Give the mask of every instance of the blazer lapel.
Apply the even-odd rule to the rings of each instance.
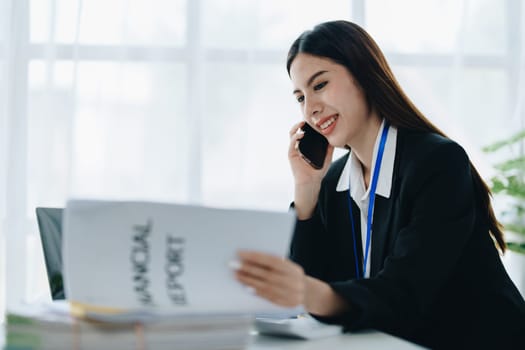
[[[388,241],[389,229],[391,226],[394,198],[385,198],[381,196],[376,196],[374,208],[372,228],[372,250],[371,248],[370,276],[373,277],[382,269],[386,246]]]
[[[394,204],[398,195],[399,187],[399,166],[404,145],[404,135],[402,130],[398,129],[396,150],[390,198],[386,198],[381,196],[376,195],[373,215],[374,219],[372,225],[372,239],[371,260],[370,264],[371,266],[370,276],[375,276],[383,268],[387,245],[389,241],[393,222]]]

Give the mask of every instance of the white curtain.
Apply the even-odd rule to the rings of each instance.
[[[68,197],[80,197],[188,202],[219,206],[287,210],[292,189],[286,156],[289,126],[301,117],[293,100],[284,64],[287,47],[298,33],[320,21],[350,16],[351,4],[347,1],[330,0],[321,5],[305,5],[299,0],[288,1],[277,7],[265,1],[152,0],[0,0],[11,11],[1,11],[2,24],[11,22],[12,28],[6,35],[9,55],[2,56],[9,76],[1,76],[2,85],[10,86],[0,98],[9,101],[8,112],[2,114],[2,135],[1,200],[2,236],[6,241],[2,248],[5,267],[0,296],[10,305],[48,297],[47,283],[34,211],[37,206],[64,206]],[[303,13],[300,18],[292,15],[300,6]]]
[[[221,206],[286,210],[293,188],[286,157],[289,127],[301,117],[284,66],[287,47],[300,32],[329,19],[352,19],[364,25],[379,42],[405,90],[428,117],[463,144],[482,170],[491,167],[479,150],[484,145],[507,135],[524,123],[524,10],[520,0],[433,1],[401,0],[327,0],[322,2],[246,0],[0,0],[0,263],[0,307],[49,296],[34,212],[36,206],[63,206],[68,197],[81,197],[189,202]]]
[[[9,4],[6,0],[0,3],[0,313],[4,310],[5,306],[6,279],[5,274],[6,259],[5,255],[6,251],[5,233],[6,203],[6,187],[8,136],[8,129],[7,118],[8,112],[7,101],[8,81],[7,77],[8,69],[7,65],[8,45],[8,40],[10,27]]]

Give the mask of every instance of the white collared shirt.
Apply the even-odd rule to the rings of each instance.
[[[351,191],[351,197],[356,203],[360,210],[361,235],[363,256],[366,249],[366,237],[370,186],[365,191],[365,184],[361,164],[353,152],[351,152],[339,179],[336,189],[339,192],[348,191],[350,183]],[[396,149],[397,131],[396,127],[390,126],[388,132],[376,189],[376,194],[388,199],[391,193],[392,181]],[[373,151],[372,165],[375,165],[381,136],[386,122],[383,120],[376,139]],[[372,248],[372,242],[370,242],[369,255],[367,259],[366,273],[364,277],[368,278],[370,275],[370,252]]]

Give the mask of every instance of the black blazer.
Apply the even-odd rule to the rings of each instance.
[[[335,291],[349,302],[352,310],[334,317],[320,319],[326,322],[343,324],[347,330],[374,328],[432,348],[525,348],[525,302],[507,275],[494,244],[488,232],[487,215],[479,206],[479,193],[473,180],[468,158],[464,150],[456,143],[439,135],[398,129],[397,145],[390,198],[376,196],[372,234],[370,279],[356,280],[353,244],[348,207],[348,192],[335,192],[337,182],[348,158],[348,154],[333,163],[323,181],[316,210],[312,218],[297,222],[291,246],[290,257],[304,268],[306,274],[328,282]],[[359,207],[352,201],[356,232],[360,232]],[[357,247],[361,247],[360,234],[357,234]],[[358,260],[362,263],[362,252],[358,252]]]

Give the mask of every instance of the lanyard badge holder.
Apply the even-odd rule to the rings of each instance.
[[[350,219],[354,245],[354,254],[355,260],[356,278],[359,279],[364,278],[366,274],[366,268],[368,260],[371,237],[371,231],[373,216],[373,212],[375,201],[375,196],[378,179],[382,161],[385,146],[389,127],[389,123],[386,121],[382,132],[378,151],[372,174],[372,181],[370,185],[369,202],[367,219],[365,252],[363,252],[363,261],[362,276],[360,272],[357,251],[357,247],[356,243],[357,239],[354,222],[352,207],[351,191],[349,182],[348,197],[348,202]]]

